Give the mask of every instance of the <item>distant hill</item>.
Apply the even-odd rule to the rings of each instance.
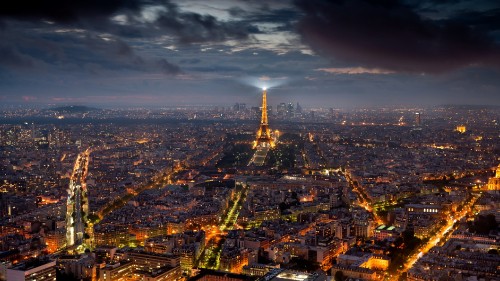
[[[500,106],[496,105],[470,105],[462,104],[464,105],[458,104],[457,105],[451,104],[444,104],[437,107],[439,107],[452,109],[469,110],[488,109],[496,109],[500,108]]]
[[[100,111],[101,109],[91,107],[83,106],[65,106],[61,107],[58,107],[49,109],[47,110],[52,111],[60,113],[84,113],[94,111]]]

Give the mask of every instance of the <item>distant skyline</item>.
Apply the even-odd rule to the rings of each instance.
[[[500,105],[500,1],[446,0],[387,0],[381,1],[359,0],[283,0],[260,1],[236,0],[157,0],[75,1],[56,0],[42,1],[21,0],[2,4],[0,15],[0,103],[18,105],[61,105],[78,104],[105,108],[124,107],[191,105],[225,105],[240,102],[252,105],[259,103],[261,87],[269,86],[269,104],[274,105],[281,102],[297,102],[307,107],[355,107],[393,105],[415,105],[422,106],[445,104]]]

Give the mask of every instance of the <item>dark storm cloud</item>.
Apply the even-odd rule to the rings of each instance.
[[[54,32],[53,28],[41,31],[25,23],[18,27],[12,27],[0,31],[0,36],[4,39],[0,44],[0,66],[7,69],[40,72],[40,71],[53,73],[62,72],[84,72],[97,75],[112,72],[128,71],[151,72],[159,72],[169,75],[181,73],[179,67],[169,62],[165,58],[160,59],[147,57],[138,54],[125,42],[117,38],[101,37],[92,32],[88,32],[83,30],[77,31]]]
[[[0,17],[11,18],[25,20],[41,20],[39,19],[54,21],[58,23],[66,23],[75,22],[84,19],[109,16],[121,10],[138,11],[144,5],[150,3],[150,1],[142,0],[111,0],[107,1],[97,0],[47,0],[43,1],[35,0],[19,0],[15,1],[2,1],[0,12]]]
[[[498,18],[490,17],[479,14],[469,15],[469,23],[462,17],[433,20],[422,17],[410,6],[396,0],[377,1],[365,0],[351,0],[347,1],[339,0],[295,0],[295,4],[304,14],[298,25],[298,30],[304,42],[308,44],[318,53],[342,61],[360,64],[366,66],[383,68],[397,71],[437,73],[471,65],[489,65],[500,66],[500,46],[489,32],[493,29],[498,29]]]
[[[197,58],[190,58],[188,59],[183,59],[179,61],[179,63],[184,64],[197,64],[201,62],[201,60]]]
[[[181,10],[176,3],[166,0],[55,0],[41,1],[35,0],[3,1],[0,10],[0,18],[3,43],[0,41],[0,46],[9,57],[0,59],[0,67],[18,66],[24,68],[39,66],[32,61],[39,61],[60,68],[69,65],[79,66],[84,70],[90,70],[93,74],[104,69],[117,69],[122,68],[146,71],[156,70],[166,74],[176,74],[181,73],[179,66],[172,64],[167,58],[143,57],[137,54],[130,45],[130,40],[144,41],[167,35],[182,44],[209,42],[221,42],[229,39],[246,40],[250,34],[259,32],[258,28],[249,22],[241,21],[221,21],[213,16]],[[157,14],[145,21],[141,12],[148,8],[154,9]],[[111,18],[121,15],[125,22],[118,23]],[[105,41],[97,36],[106,33],[111,40]],[[62,29],[70,30],[60,34],[55,34]],[[84,31],[78,35],[74,30]],[[45,34],[40,34],[40,30],[45,31]],[[43,47],[51,45],[55,48]],[[18,37],[19,32],[24,35]]]
[[[208,66],[189,67],[189,70],[208,73],[206,72],[225,73],[229,72],[232,73],[237,72],[241,72],[244,70],[243,68],[238,66],[224,65],[206,65]]]
[[[181,73],[180,67],[167,61],[166,59],[159,59],[161,60],[157,61],[157,64],[160,70],[165,74],[177,74]]]
[[[258,13],[254,12],[246,11],[236,7],[228,10],[229,13],[233,16],[241,18],[248,22],[278,23],[287,23],[292,21],[296,21],[299,17],[299,13],[296,9],[288,8],[273,9],[269,8],[265,10],[259,10]]]
[[[161,13],[155,23],[161,30],[171,34],[176,35],[180,42],[185,44],[203,42],[217,42],[229,39],[237,39],[239,40],[248,38],[249,34],[259,32],[257,27],[241,22],[222,22],[217,20],[214,16],[208,15],[202,15],[190,12],[181,12],[175,7]]]
[[[0,45],[0,54],[2,54],[0,57],[0,65],[4,65],[6,66],[18,68],[22,68],[31,67],[33,64],[32,60],[28,57],[19,53],[18,51],[11,46],[5,46]]]
[[[12,19],[37,22],[45,19],[62,25],[108,32],[117,35],[127,37],[152,37],[162,35],[175,35],[181,43],[205,42],[222,41],[228,39],[246,39],[250,34],[259,32],[258,28],[246,22],[229,21],[223,22],[210,15],[203,15],[192,12],[181,11],[177,5],[167,0],[110,0],[106,1],[98,0],[50,0],[46,1],[30,0],[22,0],[18,1],[4,1],[0,10],[0,19]],[[139,12],[148,7],[158,7],[162,9],[157,19],[151,22],[145,23],[137,19]],[[118,24],[109,19],[118,14],[126,16],[129,24]]]
[[[487,11],[463,11],[459,12],[456,16],[461,22],[469,26],[473,26],[475,28],[488,31],[491,33],[500,30],[500,8]],[[500,41],[500,38],[495,38],[497,42]]]
[[[88,48],[94,51],[103,53],[107,55],[112,55],[118,57],[132,57],[136,55],[129,45],[123,41],[118,39],[109,40],[105,40],[93,34],[86,34],[82,41]]]
[[[245,19],[250,22],[257,22],[278,24],[278,27],[275,28],[276,31],[294,31],[296,21],[300,18],[300,14],[297,10],[291,9],[269,9],[269,10],[261,14],[250,15]]]

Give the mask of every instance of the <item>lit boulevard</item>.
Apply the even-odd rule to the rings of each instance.
[[[86,181],[87,176],[91,150],[88,148],[77,156],[69,183],[67,204],[66,225],[67,232],[66,237],[67,241],[66,243],[67,247],[76,249],[79,253],[91,247],[92,226],[88,221],[89,208],[88,203],[88,193]]]
[[[382,224],[384,222],[383,221],[374,210],[373,206],[371,205],[370,201],[363,190],[363,187],[358,183],[352,180],[352,179],[348,170],[346,172],[342,174],[345,176],[349,184],[352,189],[356,194],[358,198],[357,204],[369,212],[374,216],[375,220],[378,224]]]
[[[228,230],[234,229],[241,207],[242,202],[246,195],[248,186],[244,185],[238,189],[235,199],[224,213],[223,218],[219,224],[219,225],[207,229],[206,240],[207,247],[203,250],[201,257],[200,255],[199,267],[202,268],[218,269],[221,251],[221,248],[223,241],[220,237],[226,234]]]
[[[472,207],[479,197],[479,194],[472,194],[471,199],[462,206],[462,211],[453,213],[450,219],[445,220],[446,224],[438,230],[434,236],[430,237],[428,242],[421,246],[418,250],[418,252],[409,257],[400,273],[406,272],[409,269],[422,257],[432,248],[442,241],[446,236],[452,230],[456,223],[466,217],[471,215],[473,211]]]

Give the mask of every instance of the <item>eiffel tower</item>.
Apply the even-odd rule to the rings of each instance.
[[[262,112],[260,126],[258,131],[257,132],[257,137],[255,142],[254,140],[253,148],[256,148],[260,146],[263,147],[274,147],[275,145],[273,138],[271,137],[270,130],[268,125],[267,106],[267,89],[263,88],[262,106],[261,109]]]

